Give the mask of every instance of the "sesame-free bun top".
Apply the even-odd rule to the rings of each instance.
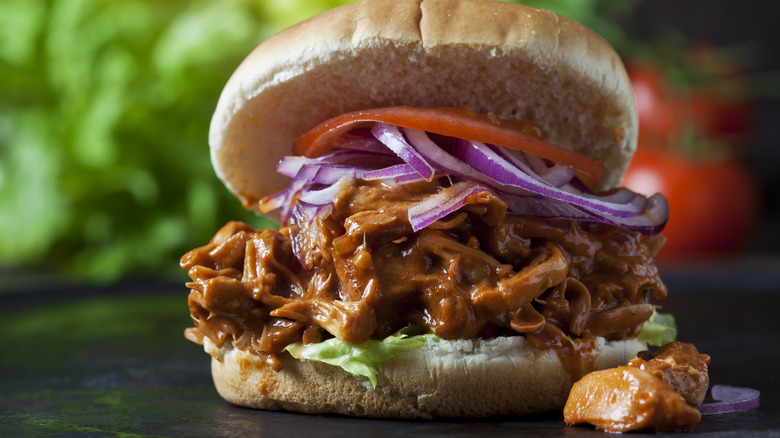
[[[404,105],[424,107],[462,107],[508,119],[530,119],[541,126],[548,142],[599,159],[607,169],[597,188],[604,189],[618,186],[636,147],[638,124],[631,86],[623,64],[611,46],[587,28],[547,11],[503,2],[479,0],[369,0],[337,7],[284,30],[257,47],[241,64],[226,84],[211,122],[209,140],[213,165],[222,182],[250,208],[256,208],[258,200],[286,187],[290,180],[273,170],[283,156],[292,154],[293,140],[321,122],[343,113],[364,109]]]

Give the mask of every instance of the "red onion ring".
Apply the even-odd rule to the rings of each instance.
[[[703,404],[698,408],[702,415],[710,415],[754,409],[760,407],[760,391],[749,388],[740,387],[725,385],[714,385],[711,389],[711,396],[717,402],[707,403]]]

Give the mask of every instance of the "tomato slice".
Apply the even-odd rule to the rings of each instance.
[[[604,172],[604,165],[598,161],[580,154],[561,148],[541,140],[541,130],[533,122],[520,120],[502,120],[490,115],[479,114],[464,108],[422,108],[406,106],[398,106],[356,111],[338,116],[325,121],[296,139],[293,148],[294,153],[312,158],[331,152],[340,137],[355,128],[379,122],[472,141],[477,141],[518,150],[547,159],[557,164],[571,166],[583,183],[590,187],[598,183]]]

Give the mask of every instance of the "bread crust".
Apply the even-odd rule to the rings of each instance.
[[[277,373],[259,356],[233,348],[229,343],[219,349],[205,337],[205,348],[212,356],[212,373],[217,390],[224,399],[237,405],[253,408],[323,414],[339,414],[366,417],[424,419],[439,417],[478,417],[539,414],[564,407],[573,378],[565,371],[554,350],[537,350],[521,336],[483,340],[429,341],[419,350],[402,354],[380,366],[377,387],[372,389],[367,379],[353,376],[339,368],[319,362],[294,359],[286,354],[280,356],[285,368]],[[586,356],[583,372],[623,365],[646,345],[635,340],[607,342],[599,337],[592,357]]]
[[[214,168],[226,186],[250,208],[256,208],[256,201],[285,187],[289,179],[274,172],[275,165],[284,155],[290,155],[293,140],[320,122],[348,111],[396,105],[466,107],[479,112],[491,112],[503,118],[531,119],[540,124],[550,142],[601,160],[608,169],[598,188],[609,188],[618,185],[636,146],[637,118],[630,83],[620,58],[604,40],[582,26],[546,11],[509,3],[479,0],[369,0],[339,7],[284,30],[255,49],[236,70],[223,91],[211,123],[209,140]]]

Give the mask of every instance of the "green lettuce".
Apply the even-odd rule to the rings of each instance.
[[[646,322],[636,340],[641,341],[653,346],[661,346],[667,343],[675,341],[677,336],[677,330],[674,317],[670,314],[659,313],[656,308],[648,321]]]
[[[420,332],[420,328],[409,326],[382,340],[369,340],[359,345],[352,345],[335,337],[319,343],[305,345],[298,343],[288,345],[285,349],[295,358],[317,361],[340,367],[352,375],[367,377],[375,389],[377,382],[377,366],[382,363],[395,357],[401,353],[417,350],[423,346],[427,339],[439,339],[434,334],[414,334]]]

